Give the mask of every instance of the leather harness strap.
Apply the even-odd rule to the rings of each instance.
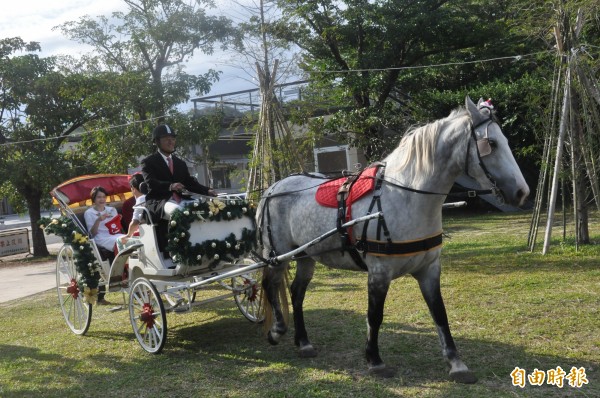
[[[428,251],[441,246],[442,242],[442,233],[440,232],[432,236],[412,241],[396,242],[392,241],[390,233],[383,215],[377,219],[376,240],[367,240],[367,233],[370,219],[364,222],[361,238],[354,243],[349,231],[340,227],[347,220],[348,210],[346,200],[355,181],[360,177],[360,173],[349,177],[342,185],[337,193],[338,207],[337,227],[342,241],[342,253],[347,250],[357,266],[366,271],[367,267],[363,259],[369,254],[376,256],[409,256]],[[380,201],[385,173],[385,163],[378,162],[370,166],[378,168],[375,178],[375,186],[371,203],[366,214],[370,215],[373,211],[382,212],[381,199]],[[385,240],[381,240],[382,232]]]
[[[347,214],[347,200],[352,187],[356,181],[357,181],[364,170],[350,176],[346,180],[340,187],[337,193],[336,197],[338,204],[338,212],[336,224],[341,240],[341,245],[342,255],[347,251],[358,267],[366,271],[368,270],[367,265],[365,264],[352,240],[350,232],[341,226],[346,222]]]

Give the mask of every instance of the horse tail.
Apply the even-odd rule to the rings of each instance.
[[[263,331],[266,336],[273,324],[274,319],[273,306],[269,303],[265,289],[265,284],[269,284],[269,276],[270,274],[266,269],[263,273],[261,288],[261,297],[260,308],[262,308],[264,316],[263,327]],[[287,325],[289,320],[289,305],[290,300],[288,298],[290,276],[289,275],[289,266],[281,264],[287,268],[283,273],[283,277],[281,282],[279,285],[277,293],[281,310],[285,324]]]

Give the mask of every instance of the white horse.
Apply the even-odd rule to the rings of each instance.
[[[415,129],[404,136],[399,145],[385,160],[374,179],[381,185],[351,205],[352,214],[357,217],[381,210],[383,219],[352,227],[346,245],[334,237],[326,239],[309,249],[297,261],[297,271],[291,287],[291,295],[295,328],[295,342],[302,357],[316,356],[316,351],[308,338],[303,316],[303,302],[307,287],[313,276],[315,260],[330,267],[351,270],[368,271],[368,297],[366,357],[370,373],[389,378],[395,373],[386,367],[379,354],[378,337],[383,317],[384,304],[391,280],[410,273],[416,279],[436,325],[444,357],[450,367],[449,375],[455,382],[474,383],[477,379],[460,358],[450,331],[446,312],[440,290],[442,205],[455,180],[463,172],[477,180],[483,188],[491,188],[507,202],[518,206],[522,205],[529,193],[529,189],[511,152],[507,141],[487,104],[481,98],[477,106],[467,96],[465,109],[454,110],[448,117]],[[271,257],[293,250],[336,226],[339,210],[321,206],[315,200],[315,193],[321,182],[316,175],[293,175],[274,184],[264,193],[257,215],[264,257]],[[287,329],[278,294],[288,263],[270,265],[265,271],[263,282],[264,295],[268,301],[266,311],[273,310],[274,321],[268,333],[269,342],[276,344]],[[343,246],[350,250],[359,249],[358,255],[342,251]]]

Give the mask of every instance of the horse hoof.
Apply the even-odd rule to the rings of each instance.
[[[277,333],[273,333],[272,331],[269,331],[267,335],[268,340],[271,345],[277,345],[281,336],[281,335]]]
[[[310,358],[317,357],[317,351],[312,345],[308,345],[299,349],[298,353],[300,358]]]
[[[376,377],[381,378],[391,378],[395,376],[396,371],[392,368],[387,367],[385,364],[374,366],[369,367],[369,374]]]
[[[474,373],[468,370],[466,371],[457,371],[449,374],[450,378],[454,381],[458,383],[465,384],[473,384],[477,382],[478,380]]]

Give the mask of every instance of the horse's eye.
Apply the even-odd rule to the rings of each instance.
[[[489,140],[489,144],[492,149],[498,148],[497,147],[497,142],[493,140]]]

